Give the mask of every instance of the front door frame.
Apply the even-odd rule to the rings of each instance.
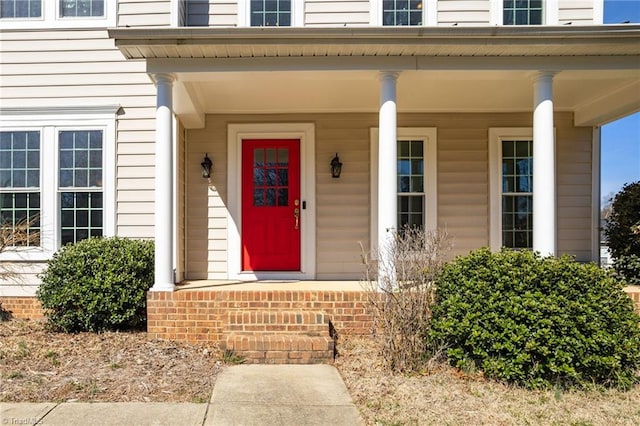
[[[315,182],[315,127],[313,123],[247,123],[245,124],[229,124],[227,130],[227,231],[227,260],[228,278],[242,281],[265,280],[286,280],[315,279],[316,259],[316,205]],[[241,166],[242,160],[242,143],[243,139],[300,139],[300,170],[301,179],[300,192],[301,202],[306,204],[306,208],[301,210],[301,271],[243,271],[241,262],[242,204],[241,190],[242,186]]]

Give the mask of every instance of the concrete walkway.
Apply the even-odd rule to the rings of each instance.
[[[350,425],[362,425],[363,421],[353,403],[335,367],[328,365],[240,365],[226,368],[217,379],[211,400],[208,404],[184,403],[44,403],[0,403],[0,425],[6,425],[150,425]]]

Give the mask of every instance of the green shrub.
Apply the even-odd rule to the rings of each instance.
[[[529,251],[503,251],[492,254],[489,249],[481,249],[447,264],[438,279],[431,337],[433,345],[445,345],[449,361],[458,368],[479,368],[488,377],[533,388],[583,386],[593,383],[627,388],[637,381],[637,371],[640,366],[640,319],[633,311],[631,300],[624,292],[620,283],[607,272],[592,264],[581,264],[566,256],[559,258],[543,258]]]
[[[640,221],[640,182],[635,182],[624,186],[621,191],[616,194],[612,204],[611,213],[607,218],[604,231],[608,246],[614,259],[614,268],[618,274],[630,284],[640,285],[640,234],[636,231]]]
[[[146,323],[146,291],[152,286],[154,274],[154,253],[153,242],[118,238],[92,238],[64,247],[56,253],[48,263],[48,267],[41,276],[42,283],[37,293],[50,324],[67,332],[113,330],[143,328]]]

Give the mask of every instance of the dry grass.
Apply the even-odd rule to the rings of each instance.
[[[628,392],[613,391],[530,391],[485,380],[481,377],[469,377],[452,368],[440,366],[428,373],[409,376],[384,372],[382,360],[375,344],[369,339],[341,339],[338,346],[340,354],[336,363],[353,398],[368,425],[421,425],[425,424],[454,425],[640,425],[640,385]]]
[[[223,367],[221,354],[216,348],[165,341],[153,341],[148,339],[146,333],[80,333],[76,334],[54,333],[47,330],[41,322],[12,320],[0,323],[0,401],[32,402],[59,401],[101,401],[105,402],[132,401],[207,402],[211,395],[216,376]]]

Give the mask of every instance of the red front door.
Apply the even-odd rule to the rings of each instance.
[[[242,270],[247,271],[300,271],[300,230],[301,226],[300,175],[300,140],[242,140]]]

